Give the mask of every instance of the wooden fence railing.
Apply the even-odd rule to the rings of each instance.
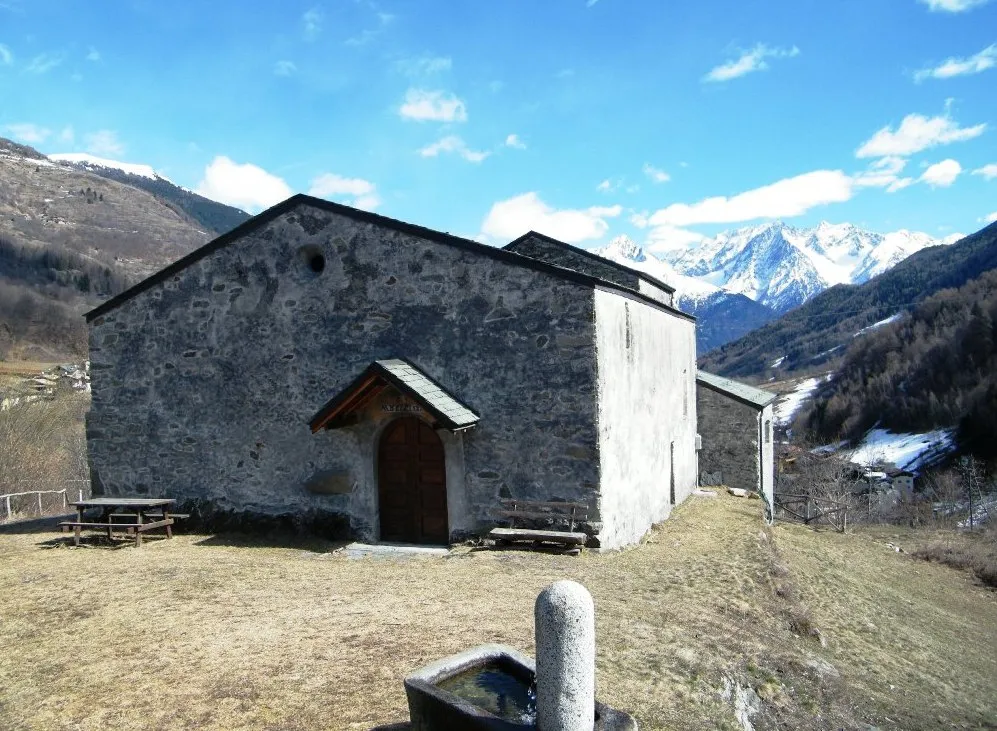
[[[53,514],[57,510],[65,513],[69,507],[69,492],[71,488],[75,499],[83,499],[84,495],[89,493],[89,481],[73,479],[62,481],[74,484],[73,488],[66,487],[60,490],[45,489],[24,491],[12,493],[0,493],[0,523],[8,522],[20,518],[26,518],[43,517],[47,514]],[[62,497],[54,501],[50,499],[43,501],[43,495],[57,495]],[[39,484],[32,481],[23,481],[24,485]],[[24,500],[33,496],[33,500]],[[7,489],[13,486],[8,484]]]
[[[63,507],[68,508],[68,500],[67,489],[57,491],[53,490],[48,490],[30,491],[3,495],[6,510],[4,514],[0,517],[0,521],[11,521],[13,514],[11,503],[11,498],[21,497],[33,495],[37,496],[37,502],[38,518],[45,514],[42,501],[42,494],[58,494],[62,495]]]
[[[810,495],[777,493],[775,497],[775,509],[782,512],[782,517],[801,522],[807,525],[815,525],[823,522],[840,532],[845,532],[847,528],[848,512],[849,507],[847,503],[825,498],[815,497]]]

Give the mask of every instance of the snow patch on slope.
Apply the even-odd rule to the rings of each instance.
[[[774,419],[777,426],[787,426],[805,402],[813,397],[814,393],[822,382],[829,380],[831,375],[821,378],[816,377],[807,379],[799,383],[792,392],[786,395],[774,405]]]
[[[867,326],[854,333],[853,337],[857,337],[868,332],[875,330],[898,320],[903,316],[903,313],[901,312]]]
[[[915,470],[927,465],[943,454],[955,449],[954,429],[940,429],[920,434],[897,434],[884,429],[873,429],[867,433],[858,447],[851,451],[848,457],[853,464],[870,465],[880,462],[892,463],[901,469]]]

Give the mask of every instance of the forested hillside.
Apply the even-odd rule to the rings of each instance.
[[[207,242],[217,234],[207,223],[217,217],[219,227],[246,214],[224,206],[202,207],[204,201],[176,187],[172,198],[133,185],[135,180],[120,181],[77,166],[53,163],[35,149],[0,138],[0,360],[22,359],[43,361],[78,360],[86,356],[86,329],[82,316],[83,312]],[[191,210],[180,202],[190,196]]]
[[[933,428],[960,425],[960,445],[983,459],[997,456],[997,332],[997,270],[993,270],[958,288],[941,290],[912,309],[911,315],[853,339],[833,379],[817,394],[817,398],[798,416],[797,427],[809,432],[818,440],[827,442],[842,438],[857,438],[876,425],[899,432],[926,431]]]
[[[960,286],[984,272],[997,267],[997,222],[951,246],[932,247],[914,254],[890,270],[862,285],[838,285],[818,295],[801,307],[735,341],[705,355],[699,365],[706,370],[736,377],[774,375],[777,361],[779,373],[804,370],[840,356],[857,332],[881,320],[911,309],[918,303],[943,288]]]
[[[86,357],[86,328],[80,315],[82,310],[126,289],[131,282],[120,270],[110,264],[87,258],[58,245],[43,247],[18,243],[8,236],[0,235],[0,360],[8,359],[15,344],[27,345],[29,352],[19,354],[44,360],[61,356]]]

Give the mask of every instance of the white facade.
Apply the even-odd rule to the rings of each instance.
[[[652,525],[667,518],[673,506],[688,497],[696,486],[695,323],[635,298],[595,288],[596,342],[599,398],[600,510],[604,522],[600,537],[602,547],[613,548],[637,542]]]

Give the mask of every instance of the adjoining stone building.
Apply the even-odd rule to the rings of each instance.
[[[771,521],[774,495],[773,403],[778,395],[739,382],[699,370],[696,377],[698,429],[701,439],[699,458],[700,484],[722,484],[751,491],[762,496],[766,504],[766,519]]]
[[[93,400],[86,426],[94,493],[168,496],[207,524],[283,521],[364,539],[443,543],[492,528],[500,498],[587,502],[593,519],[585,528],[603,548],[633,543],[691,493],[697,478],[694,319],[672,307],[670,287],[613,263],[603,275],[548,262],[542,251],[503,250],[299,194],[268,210],[88,313]],[[568,246],[531,233],[533,239],[565,252]]]

